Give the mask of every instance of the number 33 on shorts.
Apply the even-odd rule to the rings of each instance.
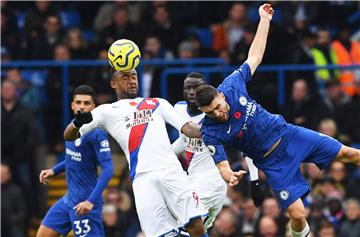
[[[73,222],[74,224],[74,231],[75,235],[80,237],[84,237],[91,231],[91,227],[89,225],[89,219],[85,219],[81,220],[77,220]]]

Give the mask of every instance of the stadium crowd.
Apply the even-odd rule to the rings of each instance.
[[[121,38],[131,39],[139,45],[144,59],[202,58],[211,57],[221,57],[230,65],[241,65],[245,59],[256,30],[258,2],[168,2],[164,1],[142,2],[53,2],[47,1],[25,2],[11,2],[1,1],[1,61],[26,60],[44,60],[67,61],[77,59],[106,59],[108,46],[114,41]],[[1,95],[2,99],[1,128],[1,188],[2,236],[26,236],[22,233],[29,226],[31,218],[42,218],[44,213],[44,195],[36,177],[48,154],[63,155],[61,83],[61,68],[45,68],[45,70],[33,71],[22,68],[2,68]],[[309,64],[318,65],[337,64],[341,65],[360,64],[360,51],[359,18],[360,2],[333,1],[329,2],[275,2],[271,3],[276,10],[273,20],[263,64]],[[348,145],[360,144],[360,75],[358,71],[324,70],[286,73],[286,103],[279,107],[276,102],[277,88],[275,73],[257,73],[250,85],[249,91],[268,111],[281,113],[288,122],[319,131]],[[360,236],[360,189],[360,169],[334,161],[328,170],[320,171],[316,166],[305,164],[302,169],[312,187],[312,192],[308,199],[308,219],[315,236]],[[288,231],[288,220],[266,186],[264,176],[260,175],[267,196],[261,208],[257,209],[249,197],[249,182],[246,178],[236,188],[228,190],[228,198],[211,231],[211,237],[254,236],[271,237],[286,236]],[[128,176],[124,170],[119,188],[111,188],[106,192],[103,216],[107,236],[125,237],[141,236]],[[88,84],[96,90],[98,104],[114,101],[115,96],[108,84],[109,66],[88,68],[82,67],[71,67],[69,93],[80,84]],[[164,66],[145,66],[143,76],[143,96],[160,96],[160,76]],[[182,99],[182,80],[173,79],[169,87],[169,100],[172,104]],[[246,168],[245,162],[239,161],[240,155],[229,149],[228,154],[234,169]],[[215,85],[222,81],[216,76],[210,80]],[[42,85],[36,82],[38,78],[45,78]]]

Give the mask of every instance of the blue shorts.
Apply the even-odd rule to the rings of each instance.
[[[105,236],[104,230],[102,222],[102,207],[94,209],[87,215],[76,215],[74,210],[64,203],[63,197],[52,206],[46,215],[42,223],[45,226],[52,229],[57,232],[65,236],[72,230],[74,231],[76,237],[84,237],[82,236],[91,237],[98,237]]]
[[[276,197],[278,200],[282,209],[285,209],[299,198],[304,199],[310,191],[310,189],[300,170],[300,164],[304,162],[314,163],[321,169],[328,167],[340,150],[342,144],[335,139],[311,130],[301,127],[295,127],[291,124],[292,128],[290,133],[284,135],[278,147],[267,157],[260,161],[254,161],[256,166],[263,171],[264,171],[267,177],[267,182],[274,192]]]

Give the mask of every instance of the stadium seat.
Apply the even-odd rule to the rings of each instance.
[[[72,11],[61,11],[60,14],[59,13],[62,23],[64,29],[72,28],[70,27],[80,26],[80,16],[78,12]]]
[[[17,13],[16,14],[17,25],[19,29],[20,30],[22,30],[23,29],[25,25],[25,21],[27,14],[26,12],[19,12]]]
[[[94,42],[96,38],[96,36],[93,31],[89,30],[84,30],[82,33],[82,34],[84,38],[87,42]]]
[[[189,29],[189,34],[193,33],[197,35],[198,36],[201,43],[205,48],[211,48],[212,46],[213,40],[213,36],[211,30],[208,28],[193,28]]]

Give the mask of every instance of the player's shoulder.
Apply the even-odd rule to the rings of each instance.
[[[179,102],[175,103],[174,108],[177,110],[186,109],[187,107],[187,102],[185,101],[177,101]]]
[[[107,134],[104,130],[100,128],[97,128],[95,129],[89,133],[85,135],[85,139],[88,140],[88,139],[92,139],[96,140],[100,138],[106,138],[106,140],[108,136]]]

